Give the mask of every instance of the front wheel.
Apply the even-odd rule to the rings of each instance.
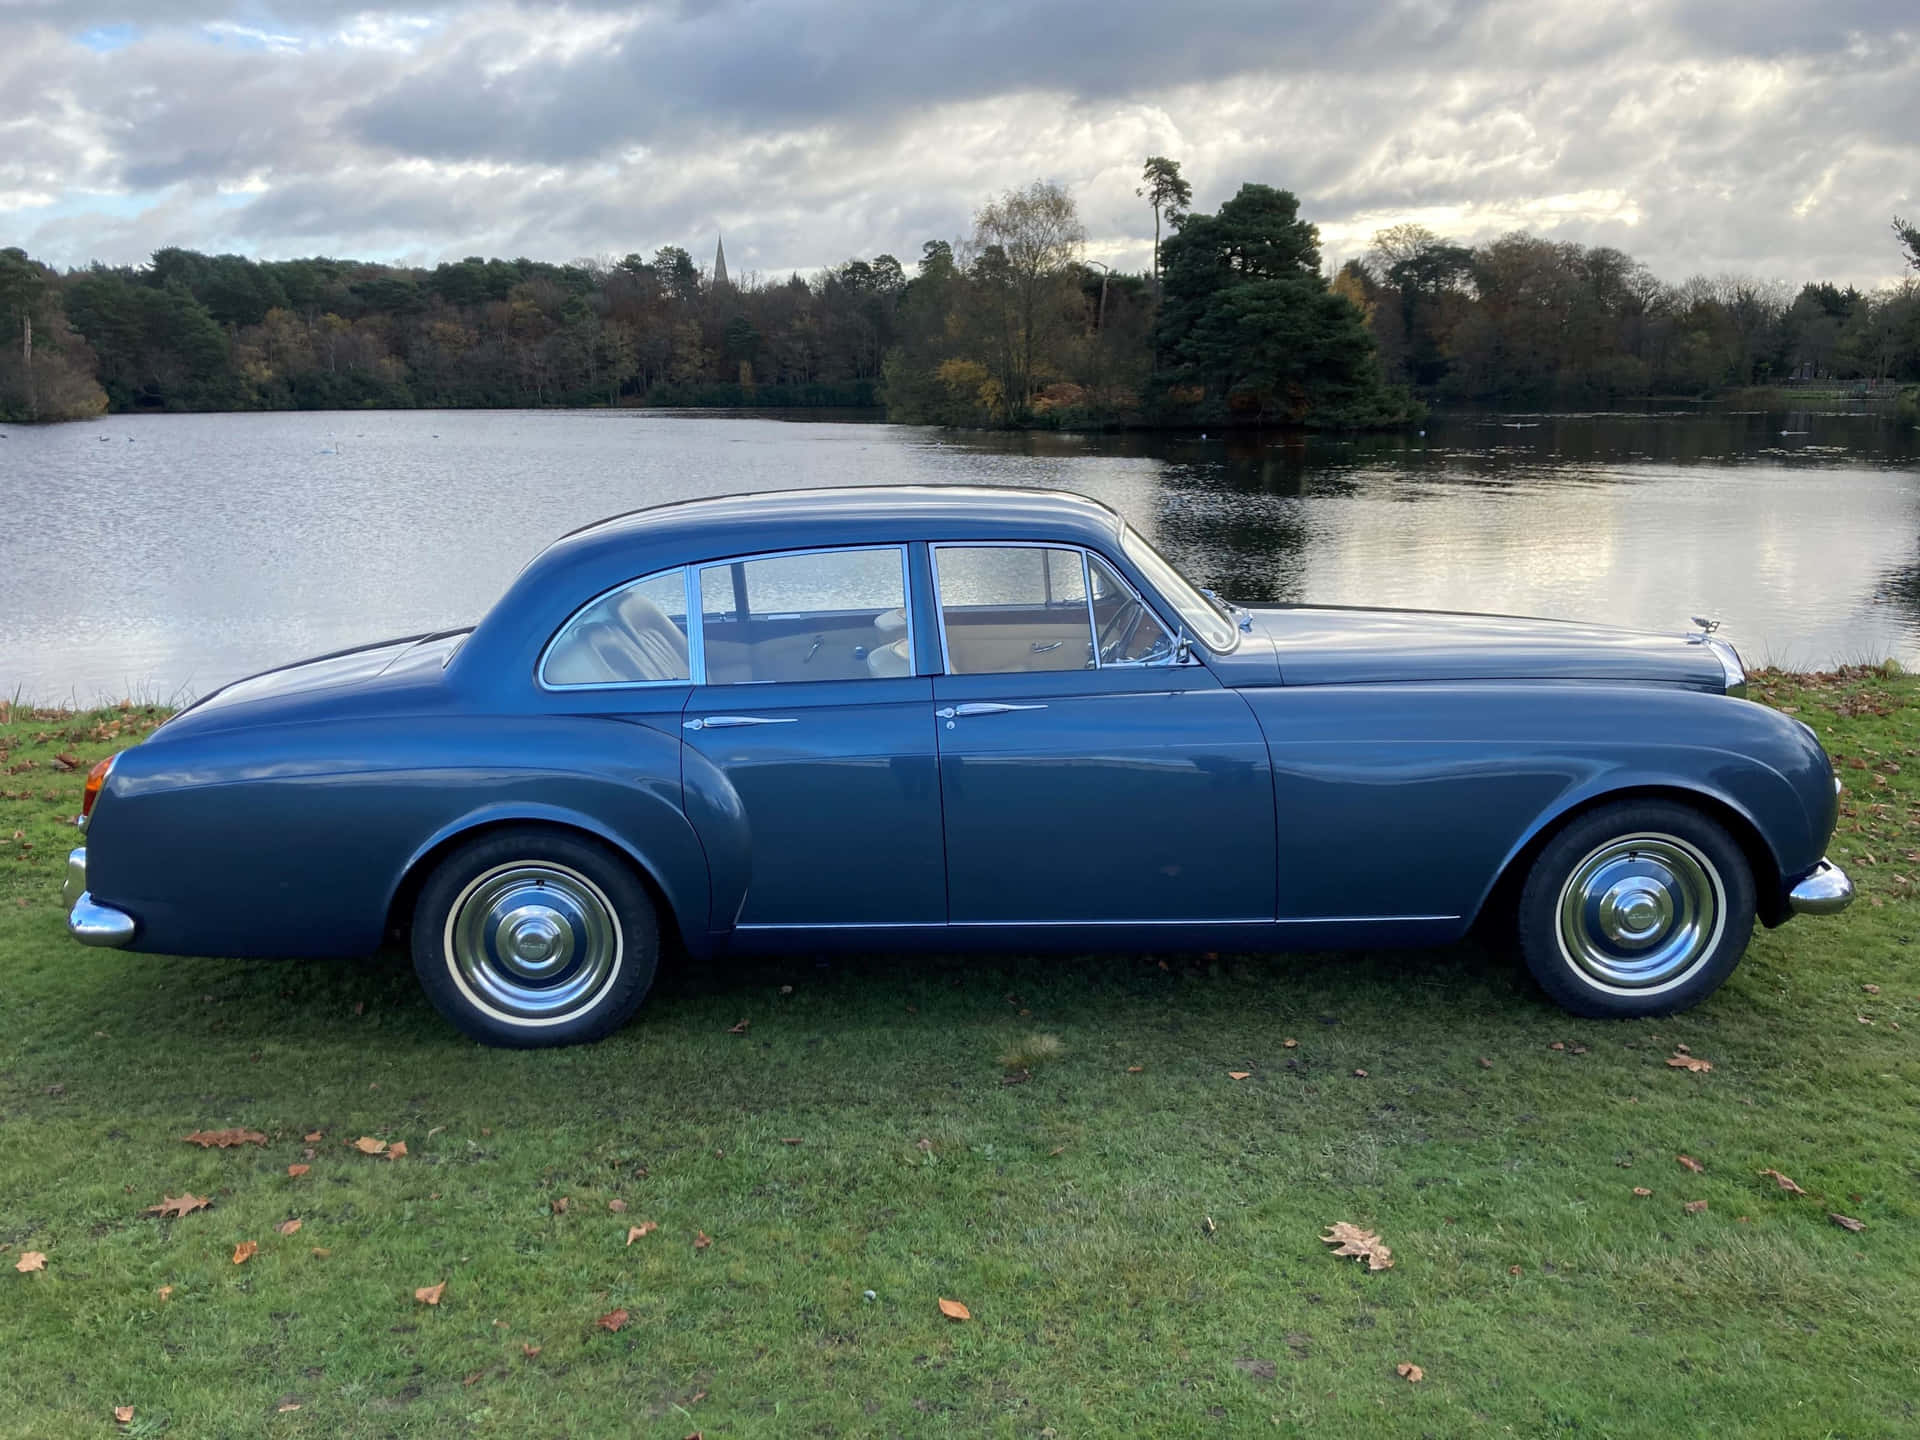
[[[1574,821],[1546,845],[1527,877],[1518,906],[1519,941],[1528,968],[1548,995],[1574,1014],[1603,1018],[1631,1018],[1670,1014],[1693,1007],[1720,986],[1742,957],[1751,937],[1757,904],[1751,868],[1737,843],[1721,825],[1689,806],[1663,801],[1625,801],[1600,808]]]
[[[411,946],[417,975],[435,1008],[464,1033],[485,1044],[518,1049],[597,1041],[622,1026],[642,1004],[657,970],[660,937],[656,911],[645,888],[623,860],[585,838],[529,827],[494,832],[454,851],[438,865],[420,892],[414,911]]]

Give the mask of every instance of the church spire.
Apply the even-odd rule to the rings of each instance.
[[[716,253],[711,279],[712,287],[716,289],[731,287],[725,259],[723,238],[717,236]]]

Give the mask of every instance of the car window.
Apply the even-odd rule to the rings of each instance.
[[[1099,659],[1101,666],[1171,664],[1175,658],[1175,641],[1163,625],[1104,560],[1090,552],[1088,558]]]
[[[840,680],[910,676],[913,670],[906,606],[904,551],[897,546],[745,558],[703,566],[699,572],[706,682],[720,684]]]
[[[1079,551],[1035,546],[938,546],[934,554],[948,671],[957,675],[1087,669],[1093,665],[1093,630],[1088,608],[1085,571]]]
[[[690,677],[685,571],[678,568],[636,580],[589,603],[568,621],[549,648],[540,674],[544,682],[551,687],[617,684],[687,682]]]

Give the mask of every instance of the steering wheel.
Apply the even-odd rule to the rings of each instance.
[[[1117,612],[1102,629],[1098,639],[1098,649],[1101,662],[1106,664],[1116,656],[1124,656],[1132,645],[1146,613],[1145,608],[1136,601]],[[1116,637],[1110,641],[1108,637],[1116,632]]]

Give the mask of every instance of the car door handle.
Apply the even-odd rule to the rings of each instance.
[[[782,717],[727,715],[723,714],[690,719],[683,722],[683,728],[691,730],[730,728],[776,724],[797,723],[797,717]]]
[[[1048,707],[1043,704],[1017,704],[990,702],[968,702],[953,706],[943,707],[935,713],[941,718],[949,719],[991,715],[1019,711],[1041,710]]]

